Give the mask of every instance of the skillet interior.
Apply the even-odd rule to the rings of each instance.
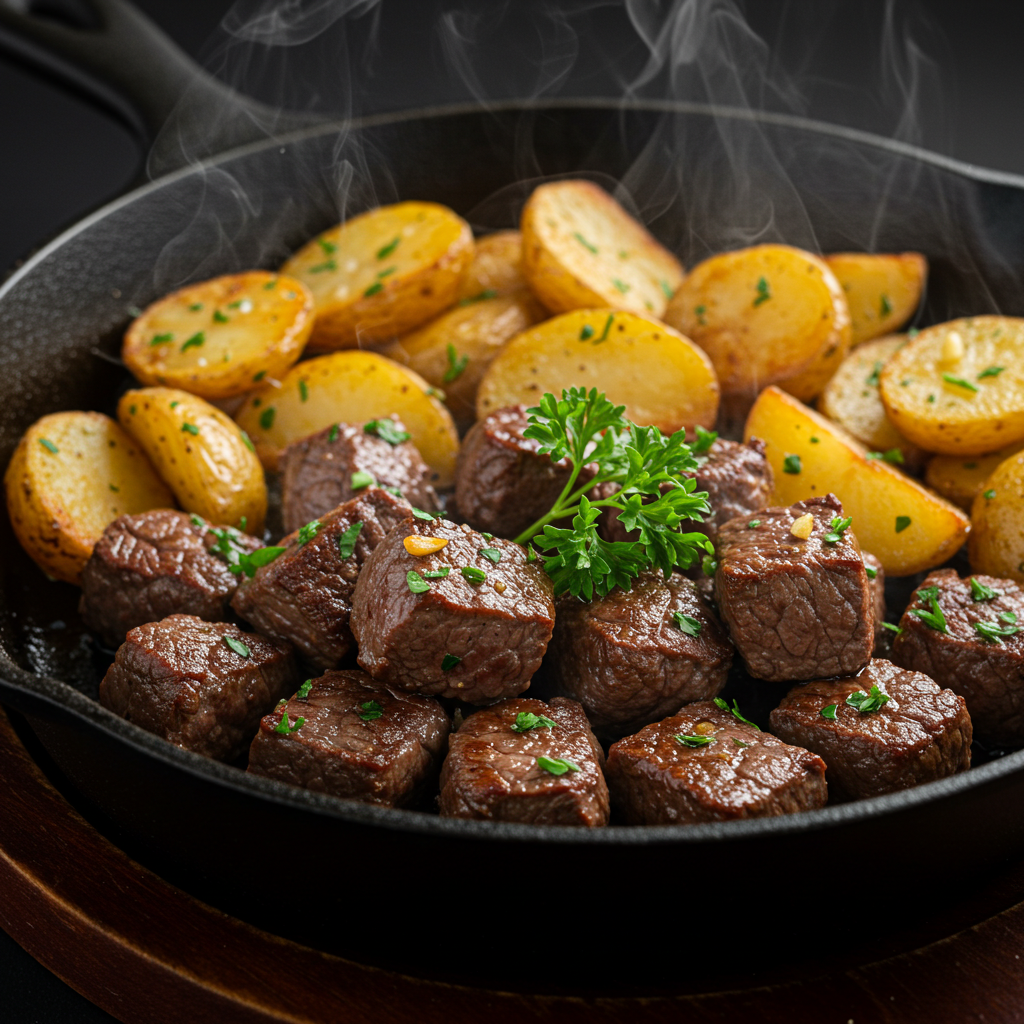
[[[952,779],[901,794],[792,817],[683,828],[577,830],[485,825],[365,807],[290,789],[177,750],[110,715],[92,700],[102,664],[77,623],[75,589],[44,580],[19,549],[3,516],[0,573],[0,673],[3,699],[29,713],[38,738],[74,787],[117,827],[204,886],[204,894],[319,944],[403,963],[431,963],[439,969],[504,968],[534,987],[559,974],[582,949],[595,972],[611,961],[652,985],[651,964],[672,961],[672,982],[710,976],[708,938],[728,940],[729,970],[794,957],[778,940],[780,924],[791,937],[840,942],[880,928],[877,905],[845,898],[837,915],[814,878],[842,887],[847,870],[897,858],[913,862],[918,883],[885,889],[884,922],[893,926],[914,918],[928,903],[928,879],[963,879],[1024,848],[1024,753],[1012,754]],[[340,131],[336,126],[244,150],[156,183],[99,212],[43,250],[0,290],[0,459],[5,465],[24,427],[42,414],[67,407],[111,410],[125,373],[102,356],[116,354],[131,304],[141,306],[187,281],[256,266],[273,266],[316,231],[369,205],[413,196],[447,203],[483,227],[509,227],[530,186],[516,183],[540,175],[592,172],[602,181],[624,179],[651,228],[690,265],[709,252],[754,240],[779,240],[827,251],[851,248],[925,251],[933,270],[921,324],[978,312],[1024,313],[1024,179],[977,172],[854,133],[803,123],[681,105],[560,104],[385,116]],[[666,915],[685,924],[666,947],[594,942],[595,929],[663,927]],[[537,939],[550,933],[551,922],[576,948],[560,948],[557,966],[538,960]],[[751,911],[787,891],[783,920]],[[538,892],[559,907],[556,917],[536,912]]]

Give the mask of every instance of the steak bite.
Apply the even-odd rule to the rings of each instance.
[[[458,698],[478,704],[525,691],[541,662],[552,634],[554,616],[553,585],[538,561],[528,562],[524,549],[509,541],[486,537],[467,527],[436,519],[429,523],[410,517],[395,527],[370,554],[356,582],[350,625],[359,649],[358,662],[372,677],[402,690]]]
[[[272,562],[258,569],[252,579],[243,579],[231,603],[235,611],[265,635],[289,641],[295,645],[307,663],[321,670],[336,667],[351,649],[353,640],[349,625],[355,583],[364,562],[392,527],[409,516],[409,504],[379,488],[370,487],[308,526],[280,541],[287,549]],[[302,539],[315,531],[310,539]]]
[[[554,691],[580,701],[597,735],[617,737],[678,711],[684,703],[715,697],[724,687],[732,659],[732,646],[716,615],[698,592],[695,582],[675,573],[666,581],[661,572],[645,571],[627,592],[615,587],[606,597],[584,602],[567,593],[557,598],[554,634],[545,661],[545,678]]]
[[[263,719],[249,752],[248,772],[319,792],[385,806],[408,806],[436,779],[450,725],[446,712],[434,698],[401,693],[375,682],[361,671],[331,671],[305,684],[289,701],[283,701]]]
[[[822,807],[826,802],[825,764],[819,756],[798,746],[792,746],[746,722],[709,700],[685,706],[678,714],[644,727],[637,733],[617,741],[610,747],[606,771],[613,807],[628,825],[687,824],[743,818],[774,816]]]
[[[221,621],[229,616],[229,603],[238,583],[238,577],[230,571],[227,562],[211,551],[219,540],[204,522],[178,510],[159,509],[132,515],[121,515],[106,527],[83,571],[81,580],[82,592],[79,609],[85,623],[112,648],[122,644],[129,629],[176,613],[189,614],[210,621]],[[260,540],[237,531],[230,532],[233,545],[248,553],[262,546]]]
[[[851,797],[862,798],[902,790],[970,768],[972,725],[963,698],[941,687],[923,673],[904,670],[886,660],[874,659],[858,677],[816,681],[794,687],[770,716],[771,728],[780,738],[806,747],[826,760],[828,785]],[[861,694],[856,707],[846,703],[851,694]]]
[[[884,623],[886,619],[885,576],[883,565],[880,560],[872,554],[862,550],[862,558],[868,578],[872,604],[872,617],[876,645],[885,631]]]
[[[1024,634],[1017,629],[1024,626],[1024,590],[1015,581],[978,575],[961,579],[953,569],[933,571],[916,591],[900,622],[901,632],[895,637],[891,658],[896,664],[925,674],[964,698],[977,737],[988,744],[1012,746],[1024,743]],[[944,622],[935,621],[931,602],[933,595]],[[915,611],[925,612],[923,620]]]
[[[609,817],[609,794],[602,770],[603,753],[578,702],[556,697],[550,703],[526,698],[509,699],[471,714],[449,739],[449,752],[441,772],[440,815],[444,816],[545,825],[604,826]]]
[[[433,474],[409,439],[393,444],[388,440],[405,433],[403,425],[395,418],[389,421],[371,421],[367,424],[338,424],[289,445],[282,454],[279,462],[282,484],[282,515],[285,532],[290,533],[348,501],[369,484],[397,490],[411,505],[427,511],[438,510],[438,499],[431,482]],[[394,429],[376,427],[381,422],[394,424]]]
[[[180,747],[220,760],[232,760],[246,750],[261,720],[281,698],[295,691],[299,677],[291,645],[244,632],[231,623],[210,623],[191,615],[178,614],[131,629],[99,686],[99,701],[111,711]]]
[[[775,507],[762,510],[753,522],[744,517],[726,523],[718,534],[715,591],[720,614],[751,675],[768,681],[792,681],[855,674],[870,661],[874,642],[873,599],[858,542],[850,529],[836,533],[832,521],[843,517],[842,505],[833,494],[798,502],[789,508]]]

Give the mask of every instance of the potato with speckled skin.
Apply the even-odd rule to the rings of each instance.
[[[988,478],[983,491],[975,497],[971,510],[972,529],[968,545],[969,560],[973,571],[1001,578],[1008,578],[1024,584],[1024,506],[1020,500],[1024,490],[1024,452],[1018,452],[1004,460]]]
[[[928,272],[927,260],[920,253],[908,252],[899,254],[836,253],[823,257],[842,287],[850,313],[853,346],[897,330],[917,311]]]
[[[267,491],[263,470],[249,440],[234,421],[202,398],[177,389],[154,387],[128,391],[119,400],[117,413],[119,422],[146,453],[185,511],[198,514],[210,522],[237,525],[243,517],[247,520],[246,532],[259,537],[262,533],[267,505]]]
[[[523,270],[532,290],[551,312],[559,313],[581,308],[613,306],[641,315],[661,316],[668,300],[681,281],[684,273],[681,263],[599,186],[584,180],[565,180],[539,186],[531,195],[522,212]]]
[[[458,299],[462,278],[473,258],[474,243],[470,226],[447,207],[430,202],[404,202],[371,210],[328,230],[304,246],[283,265],[280,272],[300,279],[313,293],[317,314],[308,350],[322,352],[384,343],[434,318]]]
[[[325,355],[299,363],[280,383],[280,387],[267,386],[249,395],[236,420],[251,437],[265,466],[275,470],[281,452],[288,445],[339,422],[358,424],[397,414],[423,458],[434,473],[429,483],[440,488],[452,484],[459,441],[451,415],[425,380],[415,372],[379,354],[354,350]]]
[[[514,294],[528,289],[529,285],[523,273],[522,260],[522,236],[519,231],[508,230],[498,232],[476,239],[473,259],[462,279],[459,294],[460,301]]]
[[[1004,461],[1024,448],[1024,440],[993,453],[982,456],[958,456],[936,455],[929,460],[925,473],[925,482],[944,497],[969,512],[977,496],[985,490],[989,477]]]
[[[579,309],[534,326],[508,342],[492,362],[477,390],[477,418],[482,419],[501,408],[521,403],[533,407],[546,391],[559,396],[563,389],[574,387],[596,388],[617,404],[626,405],[626,417],[641,425],[657,425],[665,434],[696,425],[713,428],[718,412],[719,388],[710,360],[696,345],[660,321],[616,309]]]
[[[313,325],[313,296],[300,281],[260,270],[217,278],[185,287],[153,303],[128,327],[121,354],[130,371],[144,384],[175,387],[214,401],[244,394],[258,377],[279,378],[299,359]]]
[[[903,435],[926,450],[947,455],[984,455],[1024,439],[1024,319],[1000,316],[980,316],[950,321],[923,330],[889,361],[882,373],[880,383],[881,395],[891,422]]]
[[[118,516],[174,506],[173,495],[154,470],[141,447],[110,418],[97,412],[68,411],[47,415],[32,425],[21,439],[4,475],[8,511],[16,537],[35,562],[50,576],[77,584],[81,573],[104,529]]]

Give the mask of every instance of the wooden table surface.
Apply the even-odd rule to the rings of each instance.
[[[94,1003],[128,1024],[239,1024],[343,1021],[347,1024],[555,1021],[583,1022],[750,1021],[824,1024],[977,1022],[1011,1024],[1024,1019],[1024,866],[1011,867],[977,900],[973,911],[959,907],[956,932],[897,955],[795,978],[745,988],[741,978],[727,990],[653,998],[562,997],[484,989],[401,974],[339,958],[268,934],[203,904],[128,857],[75,811],[32,759],[6,716],[0,711],[0,758],[5,784],[0,787],[0,925],[41,963]]]

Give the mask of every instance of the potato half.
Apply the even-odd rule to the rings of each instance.
[[[935,455],[928,462],[925,473],[925,482],[944,497],[969,512],[976,497],[986,488],[989,477],[1008,458],[1024,448],[1024,442],[1018,442],[997,452],[982,456],[959,456]]]
[[[813,397],[841,362],[850,343],[849,316],[842,290],[826,264],[811,253],[785,245],[761,245],[711,257],[691,270],[665,311],[665,321],[706,351],[714,364],[724,396],[753,397],[764,385],[787,381],[787,388],[806,398]]]
[[[460,301],[493,297],[512,294],[528,289],[528,283],[523,273],[522,258],[522,236],[519,231],[509,230],[495,233],[476,239],[473,259],[463,277],[459,292]]]
[[[928,451],[952,455],[981,455],[1004,448],[1024,438],[1024,319],[998,316],[982,316],[946,322],[922,331],[888,362],[881,375],[880,392],[890,419],[901,434]]]
[[[195,513],[212,522],[236,525],[244,518],[247,532],[258,537],[262,534],[267,506],[267,494],[264,474],[251,442],[228,416],[200,397],[175,389],[155,387],[128,391],[120,399],[117,412],[119,421],[144,450],[174,494],[183,510]]]
[[[29,428],[18,445],[4,475],[7,505],[14,532],[29,555],[49,576],[76,584],[105,527],[118,516],[174,506],[174,496],[156,473],[140,446],[111,418],[96,412],[67,411],[44,416]]]
[[[546,391],[558,396],[562,390],[575,386],[599,389],[612,401],[626,406],[626,417],[642,425],[655,425],[667,433],[699,424],[710,429],[715,424],[720,396],[714,370],[708,357],[688,339],[661,322],[619,310],[603,309],[577,310],[543,322],[512,339],[491,363],[477,391],[477,414],[480,419],[501,408],[519,403],[532,407]]]
[[[315,298],[316,319],[309,345],[311,351],[327,351],[383,342],[409,331],[432,319],[457,300],[462,277],[473,257],[474,245],[470,226],[446,206],[427,202],[405,202],[373,209],[326,231],[306,245],[284,264],[281,271],[306,283]]]
[[[243,393],[265,376],[278,379],[299,359],[313,326],[313,297],[307,288],[296,279],[261,271],[224,276],[186,287],[150,305],[128,328],[121,353],[128,368],[143,384],[173,386],[211,400],[229,398]]]
[[[1024,506],[1020,500],[1024,490],[1024,453],[1017,453],[1002,461],[985,483],[984,490],[975,497],[971,511],[972,529],[968,549],[972,571],[1002,578],[1008,578],[1024,583]]]
[[[524,208],[521,219],[524,273],[537,297],[554,313],[589,307],[613,306],[642,315],[662,316],[667,302],[684,276],[681,263],[600,187],[586,180],[565,180],[539,186],[531,195]]]
[[[962,546],[971,524],[962,511],[881,460],[867,458],[867,451],[847,432],[774,386],[764,390],[751,409],[744,436],[764,439],[767,457],[775,475],[774,501],[783,505],[831,492],[840,498],[861,546],[881,559],[887,575],[902,576],[924,571],[944,562]]]
[[[866,341],[897,330],[915,313],[919,305],[927,276],[927,260],[919,253],[909,252],[900,254],[837,253],[823,257],[843,288],[850,312],[852,331],[852,344],[856,346]]]
[[[433,471],[432,484],[443,488],[452,484],[459,441],[453,418],[431,386],[415,372],[379,354],[355,350],[329,354],[300,363],[276,386],[266,386],[251,394],[236,419],[252,438],[263,463],[273,470],[284,447],[338,422],[359,423],[397,414],[412,436],[412,441]]]

